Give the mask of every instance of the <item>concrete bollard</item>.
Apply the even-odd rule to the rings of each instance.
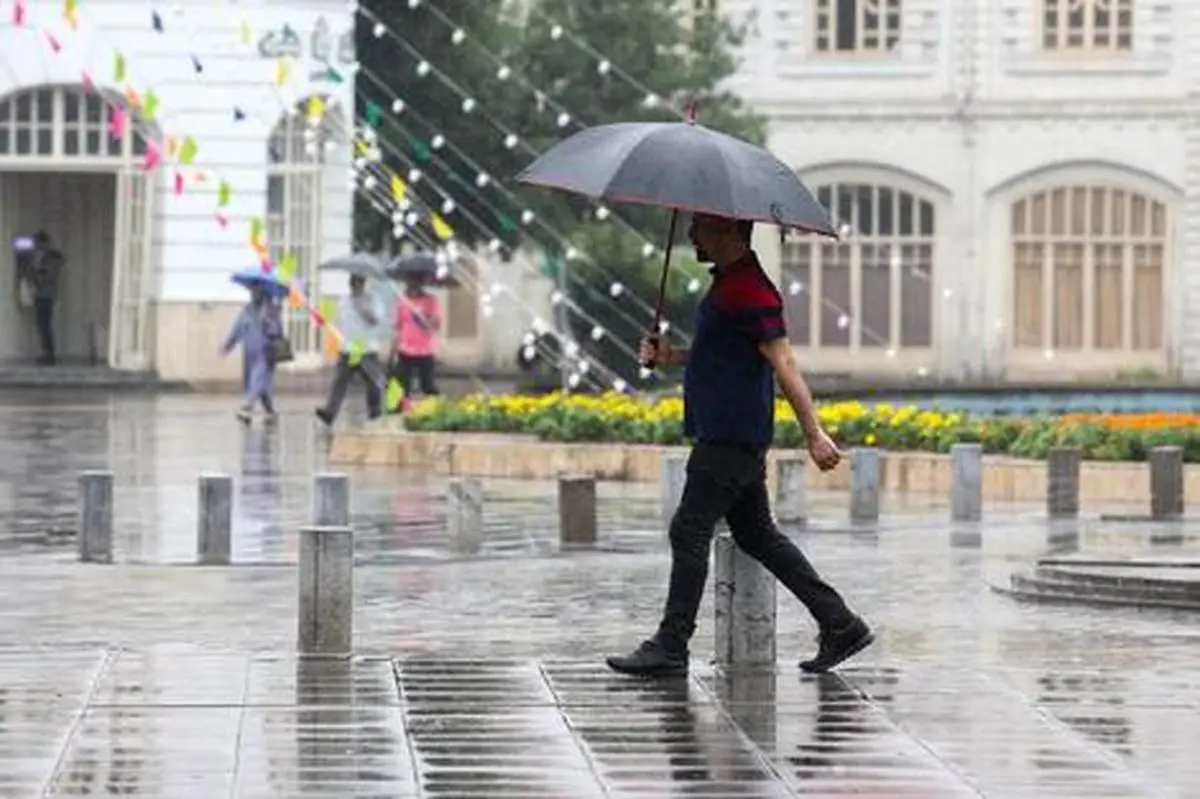
[[[448,532],[452,548],[458,552],[469,554],[478,553],[482,547],[483,537],[483,489],[479,479],[472,477],[463,477],[450,480],[447,497],[448,503],[447,514]]]
[[[198,499],[197,560],[201,565],[229,565],[231,561],[231,539],[233,508],[233,480],[229,475],[203,474],[199,478]]]
[[[81,562],[112,563],[113,557],[112,543],[114,502],[113,476],[111,471],[103,470],[83,471],[79,477],[80,501],[80,519],[78,537],[79,558]]]
[[[319,473],[314,478],[313,509],[313,525],[329,527],[348,527],[350,523],[350,488],[348,475],[340,473]]]
[[[1080,449],[1076,447],[1054,447],[1048,452],[1047,471],[1047,512],[1049,517],[1053,519],[1078,517],[1080,509],[1080,479],[1082,458]]]
[[[746,666],[774,666],[776,659],[776,581],[773,575],[738,547],[729,533],[721,532],[716,537],[714,576],[714,602],[715,620],[714,639],[717,665],[727,668]]]
[[[951,505],[951,517],[953,521],[980,521],[982,514],[982,445],[977,443],[954,444],[951,448],[952,470]]]
[[[565,548],[572,547],[594,547],[597,541],[598,533],[596,484],[594,478],[582,476],[569,476],[558,479],[558,508],[561,545]]]
[[[1184,514],[1184,465],[1182,448],[1175,446],[1154,447],[1149,454],[1151,509],[1151,517],[1155,520],[1179,518]]]
[[[663,522],[669,523],[673,516],[681,500],[686,478],[687,455],[677,454],[664,449],[661,456],[660,477],[661,505]]]
[[[881,458],[879,449],[862,447],[856,447],[851,450],[851,470],[850,521],[859,523],[878,522],[880,509]]]
[[[347,526],[308,526],[300,530],[298,593],[298,653],[303,656],[345,657],[353,653],[353,576],[354,548],[352,530]]]
[[[789,524],[804,524],[807,520],[806,460],[801,455],[781,455],[776,462],[776,483],[775,514],[778,522]]]

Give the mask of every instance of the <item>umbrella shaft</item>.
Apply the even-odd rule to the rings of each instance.
[[[652,335],[659,335],[665,304],[665,294],[672,250],[679,214],[678,209],[672,209],[670,220],[662,270],[660,280],[659,290],[655,312]]]

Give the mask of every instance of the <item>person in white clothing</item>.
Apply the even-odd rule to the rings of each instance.
[[[366,278],[360,275],[351,275],[350,280],[350,294],[340,301],[336,322],[342,337],[342,346],[329,396],[324,406],[315,410],[317,418],[328,426],[332,426],[337,417],[352,377],[357,374],[365,384],[368,418],[375,419],[381,416],[383,369],[379,359],[381,338],[389,332],[384,305],[366,291]]]

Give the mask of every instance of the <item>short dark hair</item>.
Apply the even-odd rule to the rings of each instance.
[[[754,224],[754,222],[750,220],[737,220],[737,230],[746,244],[751,242]]]
[[[40,230],[36,232],[34,237],[36,242],[43,245],[50,243],[51,239],[48,233],[44,230]]]

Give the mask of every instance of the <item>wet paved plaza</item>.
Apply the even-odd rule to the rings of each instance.
[[[881,797],[1200,796],[1200,766],[1192,755],[1200,735],[1200,636],[1194,615],[1016,604],[987,587],[1047,549],[1138,553],[1195,545],[1196,526],[1179,544],[1153,544],[1148,526],[1086,520],[1073,530],[1050,529],[1037,508],[988,506],[983,525],[954,529],[939,497],[887,497],[879,530],[849,530],[844,496],[815,496],[813,529],[792,531],[821,570],[878,629],[878,643],[837,675],[801,677],[794,662],[811,651],[814,631],[802,609],[786,596],[780,599],[779,664],[774,673],[717,674],[710,668],[712,606],[703,608],[690,679],[659,683],[623,680],[602,669],[602,654],[632,646],[657,621],[667,566],[655,486],[601,485],[601,546],[593,553],[558,552],[552,484],[487,483],[486,540],[480,552],[462,553],[444,532],[444,483],[391,471],[352,470],[357,551],[356,659],[348,663],[295,661],[295,530],[309,518],[311,474],[323,468],[323,446],[301,401],[273,435],[241,430],[231,419],[232,400],[181,396],[53,401],[15,394],[0,401],[0,797],[115,795],[150,797],[703,797],[868,796]],[[76,476],[87,468],[111,468],[116,475],[116,565],[75,563]],[[234,567],[194,568],[197,474],[224,471],[236,480]]]

